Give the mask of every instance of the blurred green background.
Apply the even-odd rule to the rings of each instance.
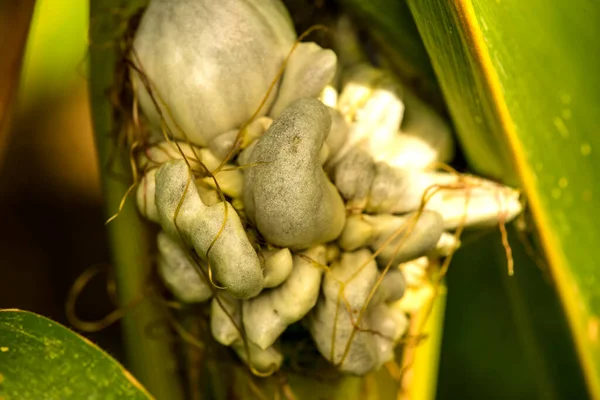
[[[33,15],[20,78],[15,74],[0,74],[0,88],[8,88],[11,81],[18,90],[12,100],[10,127],[0,132],[0,223],[3,228],[0,234],[0,263],[2,274],[0,281],[0,307],[31,310],[67,325],[64,307],[70,285],[88,267],[109,261],[102,211],[98,167],[91,126],[86,79],[88,4],[87,0],[38,0]],[[0,5],[0,54],[5,54],[11,47],[18,46],[19,37],[13,36],[27,19],[17,18],[27,2],[1,0]],[[105,293],[103,282],[98,278],[82,296],[78,310],[83,318],[94,320],[113,309]],[[119,327],[115,325],[97,334],[87,335],[94,341],[117,356],[121,355]]]
[[[97,160],[93,144],[86,81],[88,10],[88,0],[38,0],[33,15],[21,75],[0,74],[0,88],[5,88],[19,78],[18,92],[12,106],[10,129],[0,132],[0,220],[3,228],[0,239],[0,307],[34,311],[68,325],[63,309],[68,290],[78,275],[90,266],[110,262],[104,227]],[[515,277],[507,277],[505,256],[498,233],[493,231],[467,239],[467,243],[456,255],[447,279],[448,293],[437,396],[442,399],[583,399],[587,396],[564,318],[553,287],[543,268],[543,261],[536,265],[512,231],[512,243],[516,261]],[[98,279],[90,285],[79,301],[78,312],[83,319],[99,319],[112,309],[102,280]],[[121,360],[120,327],[116,324],[98,333],[85,335]],[[7,0],[0,2],[0,32],[16,32],[20,20],[10,17],[14,9]],[[7,35],[0,35],[0,50],[13,45]]]

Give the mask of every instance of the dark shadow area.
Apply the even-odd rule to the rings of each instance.
[[[515,262],[515,276],[508,277],[506,259],[499,232],[490,233],[461,248],[455,256],[447,277],[448,293],[437,396],[440,400],[449,399],[587,399],[588,395],[562,309],[549,277],[528,255],[513,229],[509,229]]]

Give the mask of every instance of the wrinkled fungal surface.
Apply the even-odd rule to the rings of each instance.
[[[141,215],[162,227],[157,239],[159,275],[177,300],[188,303],[205,303],[210,310],[210,329],[216,341],[231,348],[255,373],[272,373],[283,365],[282,335],[293,323],[305,330],[322,356],[345,373],[362,375],[395,358],[395,348],[406,332],[412,315],[431,301],[435,293],[432,271],[461,244],[452,230],[496,224],[514,218],[521,210],[517,191],[477,177],[438,170],[440,164],[450,162],[454,151],[452,133],[442,118],[403,87],[390,72],[371,67],[360,54],[351,34],[333,42],[341,43],[339,54],[310,42],[298,44],[291,53],[296,37],[289,15],[279,0],[151,0],[136,34],[131,53],[139,71],[130,71],[147,125],[154,137],[136,159],[143,176],[138,185],[136,198]],[[332,35],[347,35],[352,29],[345,18]]]

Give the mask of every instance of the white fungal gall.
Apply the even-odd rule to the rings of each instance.
[[[366,373],[377,365],[377,353],[375,345],[370,335],[362,331],[354,332],[354,320],[359,311],[364,305],[366,299],[377,278],[378,273],[377,266],[368,250],[364,249],[354,253],[345,253],[340,262],[331,266],[331,273],[326,275],[323,282],[323,289],[324,299],[318,303],[310,316],[309,327],[311,334],[320,353],[332,363],[342,370],[358,374]],[[340,289],[340,284],[350,278],[353,273],[358,273],[355,279],[348,283],[344,289]],[[358,327],[366,330],[365,318]],[[344,360],[347,345],[350,345],[350,350]],[[346,310],[345,303],[349,306],[351,310]]]
[[[222,201],[217,191],[207,186],[211,186],[213,185],[208,185],[204,182],[196,180],[195,182],[197,191],[199,196],[201,200],[205,205],[210,206],[214,205]]]
[[[393,167],[383,162],[374,163],[368,152],[356,146],[335,166],[335,184],[346,201],[347,207],[353,211],[365,211],[369,213],[389,213],[393,214],[404,213],[419,209],[422,204],[425,209],[438,212],[443,217],[445,229],[456,229],[459,225],[480,227],[496,225],[501,221],[510,221],[522,211],[518,191],[481,178],[444,172],[428,172],[412,169],[405,169]]]
[[[285,282],[276,288],[266,291],[254,298],[244,301],[243,306],[243,320],[245,331],[249,339],[261,348],[265,349],[272,345],[288,326],[304,317],[316,304],[321,283],[321,277],[324,270],[319,264],[324,265],[326,261],[326,248],[321,245],[312,248],[293,258],[293,267],[291,273]]]
[[[335,53],[331,50],[325,50],[314,43],[300,43],[291,55],[281,82],[277,98],[271,109],[269,115],[274,118],[280,115],[283,110],[295,101],[304,98],[316,98],[327,84],[332,80],[335,73],[337,59]]]
[[[337,105],[338,98],[338,94],[337,90],[334,86],[330,85],[326,85],[323,89],[319,95],[318,99],[325,105],[331,108],[335,109]]]
[[[404,137],[408,139],[412,139],[411,142],[405,141],[401,157],[409,160],[408,165],[425,167],[431,165],[434,161],[443,162],[447,162],[451,161],[454,155],[454,142],[449,125],[430,107],[409,91],[405,91],[403,97],[406,108],[401,127],[401,131]],[[402,161],[400,159],[390,164],[399,166]],[[415,151],[418,147],[419,151]]]
[[[485,179],[469,176],[461,176],[463,189],[453,189],[443,190],[434,196],[435,205],[428,208],[434,209],[443,216],[446,229],[455,229],[462,225],[468,227],[477,227],[494,226],[501,222],[506,223],[515,218],[522,210],[522,205],[520,201],[520,195],[518,191]]]
[[[457,176],[449,173],[426,172],[410,168],[401,168],[393,167],[384,162],[375,162],[368,152],[360,147],[355,147],[348,152],[335,167],[334,181],[339,191],[347,202],[347,207],[354,211],[365,211],[371,213],[389,213],[394,214],[410,212],[418,209],[424,199],[424,194],[434,186],[455,184],[459,181]],[[430,209],[436,209],[434,203],[441,200],[441,196],[434,196],[424,205]]]
[[[242,341],[237,341],[231,346],[245,363],[252,366],[256,370],[263,373],[271,373],[278,370],[283,362],[283,355],[273,346],[266,349],[262,349],[254,343],[250,342],[249,341],[247,349]]]
[[[184,161],[172,161],[162,165],[156,173],[156,203],[161,225],[166,232],[175,238],[181,236],[185,243],[194,248],[198,255],[208,261],[216,279],[233,295],[240,298],[249,298],[259,293],[264,286],[262,269],[257,255],[249,241],[239,217],[232,206],[227,201],[208,206],[202,203],[194,183],[190,184],[190,172]]]
[[[382,214],[378,215],[365,215],[364,220],[372,224],[374,230],[373,239],[369,245],[373,251],[379,251],[377,258],[382,265],[401,263],[424,255],[434,249],[443,231],[443,219],[438,213],[425,210],[420,215],[416,212],[401,216],[395,216]]]
[[[399,300],[390,304],[390,307],[400,312],[404,312],[410,315],[415,314],[422,310],[433,298],[435,295],[435,290],[433,285],[429,282],[414,288],[408,287],[403,297]]]
[[[338,240],[338,242],[341,248],[346,251],[353,251],[359,249],[359,248],[368,246],[373,240],[374,229],[372,224],[364,220],[362,214],[356,214],[348,216],[343,230]]]
[[[212,295],[212,291],[206,279],[206,275],[202,276],[199,270],[200,266],[196,267],[194,261],[188,253],[181,243],[171,238],[163,232],[159,232],[157,239],[159,253],[158,264],[158,271],[166,287],[174,294],[176,298],[186,303],[193,303],[207,301]]]
[[[265,349],[262,349],[250,341],[245,342],[241,335],[241,301],[232,297],[225,293],[221,292],[218,299],[213,299],[211,305],[211,319],[210,324],[213,337],[221,344],[232,347],[244,362],[259,371],[273,371],[279,369],[283,361],[283,357],[281,353],[272,346]]]
[[[217,136],[209,143],[209,147],[216,157],[222,160],[226,158],[232,150],[235,150],[236,139],[240,133],[240,129],[233,129]],[[268,117],[265,116],[257,118],[245,127],[241,133],[242,142],[239,144],[241,149],[245,148],[251,143],[258,138],[269,128],[272,123],[272,119]]]
[[[319,153],[319,162],[321,165],[325,164],[326,161],[330,154],[329,148],[326,143],[324,143],[321,148],[320,152]]]
[[[263,260],[264,272],[264,284],[265,288],[273,288],[278,286],[284,282],[289,276],[292,271],[293,265],[293,260],[292,255],[289,249],[285,248],[278,250],[273,250],[261,251],[260,254]]]
[[[241,325],[241,301],[232,297],[225,292],[219,292],[218,296],[213,299],[211,303],[211,321],[210,326],[213,337],[220,343],[227,346],[231,346],[234,342],[242,340],[239,328]]]
[[[375,159],[383,160],[389,165],[399,168],[420,170],[428,167],[438,161],[443,161],[439,154],[437,148],[418,137],[405,133],[400,132],[396,134],[393,143],[389,143],[385,146],[382,145],[377,151],[379,156]]]
[[[330,274],[326,275],[323,281],[323,293],[325,297],[329,299],[342,300],[339,296],[342,282],[347,282],[344,289],[343,296],[343,301],[349,305],[352,309],[360,309],[364,304],[370,291],[379,275],[376,262],[369,250],[365,249],[361,249],[354,252],[348,252],[343,254],[340,260],[334,263],[330,267]],[[355,273],[359,274],[352,278]]]
[[[332,162],[337,163],[351,148],[358,146],[367,152],[375,162],[384,162],[390,166],[408,169],[423,169],[437,162],[449,161],[453,154],[453,141],[449,127],[435,112],[409,92],[404,90],[398,82],[389,74],[365,64],[360,64],[350,70],[346,78],[346,83],[339,99],[338,108],[352,125],[347,143]],[[410,110],[405,111],[405,99],[410,105]]]
[[[138,162],[141,168],[155,168],[169,161],[186,159],[192,169],[200,175],[200,180],[206,185],[216,188],[215,179],[221,191],[228,196],[233,197],[240,197],[242,193],[243,183],[243,179],[242,172],[237,169],[231,164],[225,164],[222,169],[218,173],[214,174],[214,178],[209,174],[218,169],[222,161],[210,149],[193,146],[186,143],[178,142],[163,142],[146,149],[143,154],[139,157]]]
[[[378,162],[375,166],[375,174],[370,186],[368,201],[365,207],[366,211],[372,213],[404,213],[418,209],[423,199],[423,194],[429,187],[435,183],[433,176],[424,172],[407,169],[394,168],[382,162]]]
[[[435,248],[430,255],[436,257],[447,257],[460,247],[461,243],[459,239],[457,239],[456,235],[447,232],[443,232],[438,241]]]
[[[400,216],[385,214],[374,215],[360,214],[349,216],[338,243],[344,251],[353,251],[362,247],[369,247],[378,253],[377,259],[383,267],[391,262],[395,264],[420,257],[427,254],[435,255],[439,252],[447,252],[449,246],[458,246],[451,234],[443,235],[444,224],[440,214],[425,209],[420,215],[416,212]]]
[[[370,309],[368,316],[370,328],[378,334],[373,335],[373,340],[375,344],[378,356],[378,367],[395,358],[394,350],[398,342],[408,329],[409,323],[407,316],[404,312],[395,309],[386,304],[378,304]]]
[[[344,117],[338,110],[328,107],[332,123],[331,122],[331,127],[326,139],[326,144],[330,150],[330,153],[328,159],[329,161],[334,158],[346,142],[349,132],[349,126]]]
[[[345,155],[335,169],[334,181],[337,188],[346,201],[346,206],[351,210],[362,210],[366,207],[370,193],[370,189],[376,173],[373,161],[369,154],[365,151],[358,148],[354,148]]]
[[[345,210],[343,202],[338,192],[323,171],[319,154],[331,125],[329,112],[317,99],[302,99],[289,106],[273,123],[264,135],[249,150],[248,163],[255,166],[244,171],[244,204],[247,215],[256,225],[261,234],[270,242],[278,246],[296,249],[302,249],[333,240],[339,235],[343,227],[345,218]]]
[[[368,100],[373,90],[373,86],[382,75],[382,71],[371,67],[365,64],[361,64],[347,71],[344,77],[343,88],[338,98],[337,108],[347,119],[349,123],[354,122],[360,109]]]
[[[136,201],[139,212],[150,221],[158,223],[159,221],[158,211],[156,207],[155,195],[156,187],[155,176],[157,169],[154,168],[147,171],[138,185],[136,193]]]
[[[200,147],[191,145],[187,143],[174,141],[170,142],[163,141],[146,148],[138,157],[137,164],[142,169],[148,169],[158,167],[168,161],[175,160],[180,160],[185,157],[190,163],[190,166],[195,169],[202,169],[202,164],[198,161],[202,161],[202,157],[199,156],[201,149]]]
[[[405,280],[407,286],[413,288],[417,288],[423,285],[426,281],[427,270],[430,264],[428,257],[420,257],[418,258],[401,264],[397,267],[402,273]]]
[[[240,126],[252,116],[281,66],[295,39],[295,33],[289,16],[282,3],[271,0],[225,0],[217,2],[212,0],[152,0],[144,13],[133,44],[134,60],[147,76],[152,84],[153,93],[157,97],[171,131],[179,138],[184,138],[184,133],[194,143],[205,146],[217,135]],[[137,84],[141,107],[147,116],[159,126],[159,120],[155,108],[139,79]],[[275,97],[274,91],[260,114],[266,114]]]
[[[326,247],[326,263],[327,265],[336,260],[340,257],[341,253],[339,246],[334,243],[328,243]]]
[[[341,260],[331,266],[331,273],[326,275],[323,281],[323,291],[324,299],[319,302],[311,314],[308,323],[311,334],[321,354],[345,372],[362,375],[380,366],[392,358],[395,343],[406,330],[407,325],[402,313],[389,308],[383,301],[397,298],[397,294],[392,295],[385,293],[379,297],[379,302],[366,303],[380,274],[370,251],[363,249],[356,252],[343,254]],[[359,325],[359,330],[355,330],[355,325]],[[392,276],[392,283],[397,277]],[[384,291],[391,289],[389,285]]]
[[[407,283],[403,273],[398,267],[392,267],[385,274],[378,288],[372,301],[373,304],[378,304],[382,302],[388,303],[389,302],[394,302],[402,298],[406,289]]]

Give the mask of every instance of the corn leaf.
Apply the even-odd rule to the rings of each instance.
[[[149,399],[153,397],[116,361],[94,344],[66,328],[46,318],[29,312],[16,310],[0,310],[0,397],[8,399],[34,400],[41,399]]]

